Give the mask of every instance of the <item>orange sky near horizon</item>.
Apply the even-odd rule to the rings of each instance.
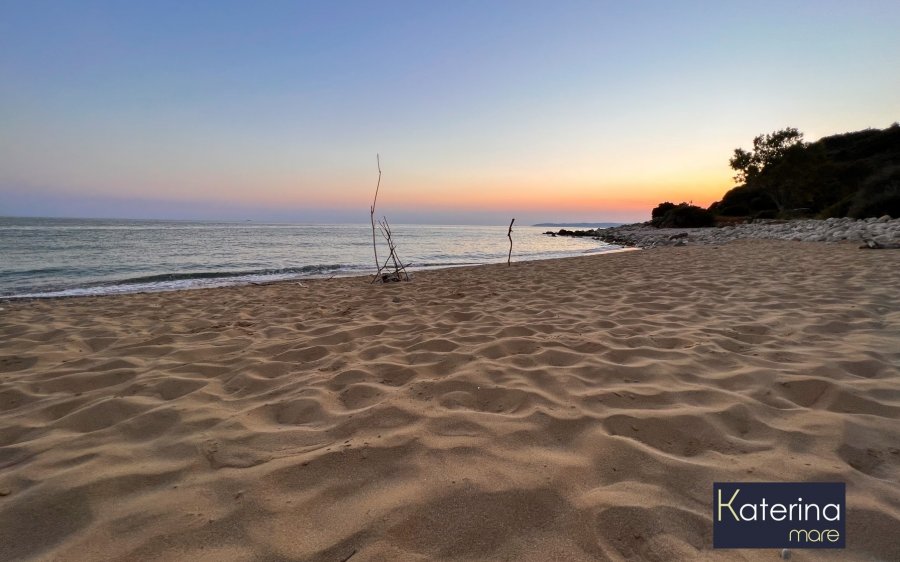
[[[731,170],[726,168],[705,173],[687,172],[682,176],[649,170],[631,181],[618,177],[597,180],[584,172],[554,175],[552,171],[502,174],[452,173],[432,179],[421,173],[405,173],[384,167],[377,208],[378,216],[403,217],[401,222],[416,222],[436,211],[455,218],[437,221],[491,223],[502,217],[519,217],[523,223],[563,221],[582,222],[629,222],[649,220],[651,210],[663,201],[688,202],[705,207],[717,200],[732,186]],[[250,173],[225,175],[193,179],[148,174],[135,178],[130,184],[130,190],[116,190],[114,180],[108,183],[98,176],[90,185],[66,184],[71,196],[126,200],[129,194],[153,193],[157,198],[171,202],[173,208],[208,210],[216,206],[231,209],[222,218],[264,218],[276,210],[291,210],[308,213],[300,219],[316,222],[366,222],[378,175],[375,166],[358,165],[341,169],[315,170],[315,178],[297,180],[302,170],[257,179]],[[325,214],[316,220],[317,209],[330,210],[338,216]]]
[[[685,181],[662,185],[598,185],[586,187],[561,184],[535,185],[478,185],[466,190],[464,198],[452,188],[420,193],[414,188],[402,189],[396,194],[380,196],[380,203],[385,207],[411,208],[419,205],[428,207],[504,211],[512,208],[531,212],[551,214],[555,212],[582,212],[586,217],[595,216],[605,211],[636,212],[644,211],[649,215],[650,210],[663,201],[688,202],[705,207],[719,199],[730,187],[722,189],[721,182],[708,183]]]
[[[651,209],[663,201],[688,202],[707,207],[734,185],[728,165],[693,166],[689,156],[679,152],[673,156],[664,154],[641,168],[633,164],[609,162],[603,169],[573,159],[570,166],[565,162],[523,161],[522,166],[508,161],[502,166],[457,169],[445,166],[435,169],[423,169],[410,160],[393,162],[390,155],[381,158],[383,172],[378,204],[380,212],[438,209],[465,212],[525,213],[555,221],[555,215],[578,216],[586,220],[603,220],[604,213],[638,218],[648,216]],[[147,193],[168,201],[201,204],[205,201],[250,209],[289,208],[367,209],[373,197],[378,174],[373,157],[357,157],[350,166],[335,162],[287,166],[243,165],[222,159],[194,162],[190,167],[174,166],[158,169],[124,158],[109,161],[85,159],[75,162],[58,161],[58,173],[48,172],[48,182],[56,186],[52,193],[95,197],[125,198]],[[672,163],[677,160],[684,163],[679,170]],[[119,187],[126,176],[131,176],[126,186]],[[38,185],[32,191],[44,193]]]

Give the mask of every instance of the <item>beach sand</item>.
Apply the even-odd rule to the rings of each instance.
[[[747,241],[720,246],[685,247],[417,273],[412,282],[375,287],[359,277],[165,293],[0,303],[0,559],[79,560],[577,560],[780,559],[777,550],[712,550],[712,483],[716,481],[841,481],[847,483],[847,550],[794,552],[793,560],[900,560],[900,251],[865,251],[850,245]]]

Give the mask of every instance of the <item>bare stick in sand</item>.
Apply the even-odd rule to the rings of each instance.
[[[377,272],[376,277],[381,269],[377,254],[376,236],[375,221],[374,216],[375,210],[382,172],[380,166],[380,155],[376,153],[376,159],[378,171],[378,178],[375,195],[373,200],[373,204],[370,208],[370,216],[372,229],[373,249],[376,268]]]
[[[409,281],[410,277],[405,266],[396,254],[396,247],[392,238],[392,232],[385,216],[378,223],[379,228],[388,246],[389,254],[384,263],[380,263],[377,252],[376,229],[376,222],[374,217],[382,173],[380,166],[380,155],[376,153],[376,159],[378,171],[378,179],[374,198],[370,210],[370,219],[372,228],[373,250],[376,268],[376,272],[372,280],[372,284],[380,280],[382,283],[390,281],[400,281],[404,280]],[[393,263],[393,273],[383,273],[388,267],[388,263]]]
[[[511,235],[513,224],[515,220],[515,218],[513,218],[510,223],[508,232],[508,236],[510,244],[510,246],[508,258],[508,266],[512,265],[511,264],[512,241]]]

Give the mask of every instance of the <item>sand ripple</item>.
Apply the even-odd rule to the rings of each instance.
[[[900,560],[900,283],[900,252],[863,252],[852,247],[750,241],[720,247],[690,247],[421,273],[410,283],[379,287],[348,279],[144,295],[4,303],[0,335],[0,560],[345,560],[576,560],[775,559],[775,552],[711,550],[710,498],[712,481],[847,481],[849,549],[825,559]]]

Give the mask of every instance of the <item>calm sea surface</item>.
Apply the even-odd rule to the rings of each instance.
[[[333,275],[361,275],[374,273],[370,225],[309,225],[122,220],[0,218],[0,297],[65,296],[171,290]],[[505,262],[508,250],[507,227],[408,225],[392,226],[399,256],[414,269]],[[543,234],[549,227],[515,226],[513,233],[513,261],[521,261],[598,253],[620,248],[593,239],[552,237]],[[379,254],[383,260],[387,253],[379,234]]]

